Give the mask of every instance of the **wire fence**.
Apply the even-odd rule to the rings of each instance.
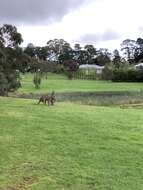
[[[79,70],[75,72],[74,71],[73,78],[75,79],[90,80],[96,80],[97,78],[97,74],[95,70]]]

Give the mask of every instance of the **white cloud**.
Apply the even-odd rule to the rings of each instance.
[[[111,31],[115,34],[119,34],[117,40],[114,35],[112,40],[112,34],[107,42],[103,37],[99,40],[97,39],[96,45],[98,46],[100,45],[111,48],[117,48],[114,46],[118,46],[122,41],[127,38],[135,39],[138,37],[143,37],[140,28],[142,28],[143,26],[141,18],[143,18],[143,11],[142,13],[143,1],[141,0],[100,0],[91,0],[89,4],[89,0],[85,7],[83,7],[65,16],[64,17],[61,22],[52,24],[48,26],[22,27],[19,28],[21,33],[22,33],[25,40],[25,44],[29,42],[33,42],[35,44],[41,45],[45,45],[49,39],[58,38],[63,38],[70,42],[76,42],[80,41],[81,36],[85,36],[87,35],[92,36],[101,37],[102,34],[106,34],[106,31]],[[109,33],[108,36],[103,35],[105,37],[109,37]],[[84,38],[83,41],[84,44]]]

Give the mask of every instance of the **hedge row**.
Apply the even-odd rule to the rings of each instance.
[[[115,69],[114,71],[113,69],[112,77],[112,81],[117,82],[143,82],[143,70],[141,69],[135,70],[137,69],[130,69],[126,70],[122,69]]]

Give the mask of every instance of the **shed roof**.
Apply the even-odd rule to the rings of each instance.
[[[94,64],[82,64],[84,65],[80,65],[79,68],[84,69],[88,69],[86,68],[93,69],[103,69],[104,67],[105,66],[101,66]]]

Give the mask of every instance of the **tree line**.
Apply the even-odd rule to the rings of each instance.
[[[48,60],[53,61],[53,60],[59,63],[63,63],[64,61],[72,59],[76,61],[80,64],[97,64],[102,66],[107,64],[112,61],[116,64],[117,63],[118,64],[119,62],[128,61],[129,64],[135,64],[143,59],[143,39],[141,38],[137,38],[137,40],[125,39],[121,44],[121,49],[122,55],[120,55],[120,51],[116,49],[111,53],[106,48],[102,48],[98,49],[93,46],[95,45],[88,44],[83,47],[82,48],[80,44],[75,44],[73,48],[71,46],[68,42],[63,39],[57,39],[49,40],[46,45],[47,46],[39,47],[35,46],[31,43],[28,44],[24,51],[27,54],[31,57],[36,58],[40,60]]]
[[[143,39],[138,37],[136,41],[135,40],[127,39],[122,42],[121,45],[122,56],[120,55],[120,51],[116,49],[112,53],[107,50],[109,49],[103,48],[97,49],[94,45],[88,44],[83,47],[77,43],[72,47],[68,42],[63,39],[57,39],[49,40],[46,45],[41,47],[35,46],[30,42],[25,48],[20,47],[23,41],[22,35],[18,32],[16,27],[9,24],[5,24],[0,27],[0,95],[7,95],[8,92],[14,91],[21,86],[20,81],[20,73],[31,72],[37,73],[39,71],[44,73],[49,71],[60,72],[66,72],[69,78],[72,78],[72,73],[78,69],[79,65],[84,64],[96,64],[100,66],[105,66],[107,68],[105,73],[109,71],[108,65],[113,65],[116,69],[116,71],[126,64],[133,65],[143,60]]]

